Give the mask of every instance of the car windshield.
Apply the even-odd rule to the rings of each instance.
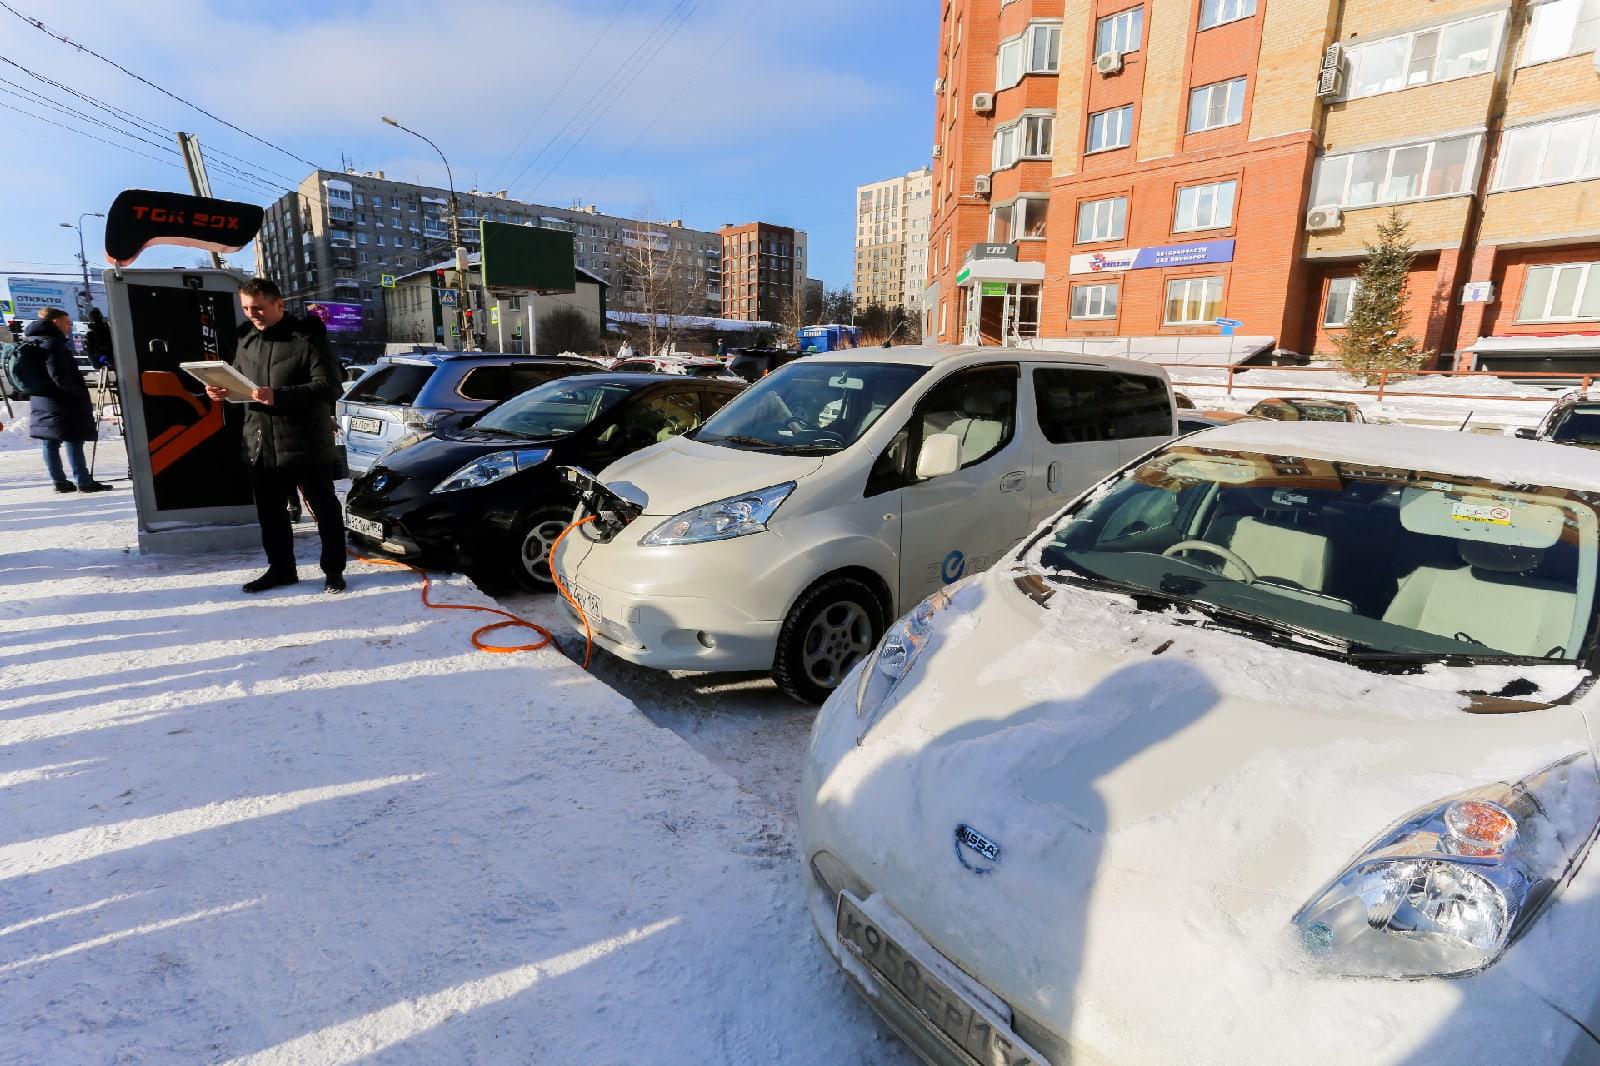
[[[1600,407],[1575,407],[1555,428],[1552,436],[1553,440],[1562,443],[1588,445],[1600,445]]]
[[[1039,557],[1046,570],[1104,581],[1191,603],[1221,620],[1274,630],[1286,639],[1326,645],[1357,659],[1435,658],[1576,660],[1582,656],[1594,613],[1599,495],[1556,488],[1512,487],[1482,479],[1335,461],[1181,446],[1167,449],[1113,483],[1055,529]]]
[[[927,371],[928,367],[897,363],[857,363],[795,361],[764,377],[727,405],[694,434],[695,440],[720,446],[794,454],[825,454],[847,449]]]
[[[1262,401],[1249,412],[1254,415],[1269,419],[1285,421],[1322,421],[1343,422],[1352,420],[1347,408],[1341,406],[1294,400]]]
[[[564,378],[541,385],[508,400],[487,412],[472,428],[534,439],[562,438],[578,431],[606,413],[639,387],[616,382]]]

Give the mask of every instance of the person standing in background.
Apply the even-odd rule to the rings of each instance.
[[[337,452],[334,436],[333,406],[341,394],[341,372],[320,319],[288,314],[278,287],[270,280],[254,277],[239,288],[241,307],[250,324],[243,328],[232,366],[257,386],[244,414],[243,442],[268,570],[242,587],[249,594],[299,582],[289,509],[293,494],[302,491],[315,517],[321,543],[320,561],[327,593],[344,593],[346,553],[341,507],[334,486]],[[226,399],[227,391],[209,386],[206,393],[217,403]]]
[[[98,308],[91,308],[88,314],[86,330],[83,341],[83,351],[96,369],[111,368],[113,360],[113,344],[109,325],[101,312]]]
[[[83,444],[98,438],[93,402],[68,340],[72,324],[70,315],[60,308],[41,308],[38,319],[26,326],[23,343],[34,343],[40,350],[36,357],[43,372],[28,388],[30,403],[29,436],[41,440],[44,464],[57,493],[107,491],[113,486],[93,480],[85,458]],[[68,480],[60,455],[64,445],[73,480]]]

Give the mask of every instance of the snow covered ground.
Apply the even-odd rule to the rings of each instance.
[[[318,581],[249,599],[237,587],[261,568],[257,554],[162,559],[137,555],[128,482],[101,496],[55,495],[20,420],[8,419],[0,444],[0,998],[0,1062],[266,1062],[909,1063],[911,1058],[843,984],[810,931],[784,786],[761,787],[778,755],[737,781],[556,651],[487,656],[470,648],[471,616],[423,609],[411,574],[355,563],[348,596],[324,597]],[[798,749],[810,716],[784,707],[773,748]],[[464,578],[439,580],[439,600],[487,602]],[[102,448],[100,477],[120,475],[120,442]],[[722,745],[723,761],[737,770],[739,744]]]

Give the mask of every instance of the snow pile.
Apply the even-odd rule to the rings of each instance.
[[[11,405],[11,412],[7,413],[2,401],[0,404],[0,423],[4,427],[0,432],[0,453],[25,450],[36,451],[40,448],[39,442],[28,435],[29,406],[27,402],[12,400]]]
[[[326,1062],[385,1061],[910,1063],[835,972],[806,919],[791,828],[780,815],[556,652],[485,656],[469,646],[470,617],[422,609],[413,575],[355,563],[347,596],[324,597],[317,581],[250,599],[237,586],[261,568],[256,555],[145,559],[129,552],[134,527],[127,481],[101,497],[55,496],[29,454],[0,454],[0,883],[0,1061]],[[451,577],[435,584],[443,602],[483,602],[471,584]]]

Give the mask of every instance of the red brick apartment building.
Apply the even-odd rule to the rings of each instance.
[[[948,0],[941,13],[925,336],[948,342],[999,344],[1037,336],[1068,348],[1113,338],[1137,354],[1211,350],[1224,355],[1276,348],[1306,354],[1331,352],[1340,333],[1364,247],[1392,205],[1408,217],[1418,256],[1410,287],[1411,329],[1427,349],[1463,364],[1525,369],[1600,367],[1600,0],[1430,0],[1428,5],[1382,0]],[[1225,342],[1218,318],[1240,323]]]

